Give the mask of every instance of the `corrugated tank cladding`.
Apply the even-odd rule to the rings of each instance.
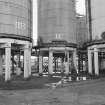
[[[20,38],[24,39],[31,40],[32,36],[32,32],[31,34],[32,30],[32,1],[30,0],[0,0],[0,37],[5,37],[9,38],[8,37],[20,39]]]
[[[76,28],[77,26],[76,30],[77,34],[77,42],[79,47],[82,47],[84,43],[88,42],[89,38],[88,35],[88,31],[86,23],[86,16],[79,16],[78,14],[77,19],[77,23]]]
[[[76,22],[75,13],[76,15],[75,10],[75,0],[38,0],[38,38],[41,38],[42,39],[44,43],[49,43],[53,41],[67,41],[69,43],[76,43]]]
[[[105,10],[104,12],[105,8],[105,0],[90,0],[90,4],[91,12],[90,10],[91,14],[91,18],[92,32],[92,40],[99,40],[105,38]]]

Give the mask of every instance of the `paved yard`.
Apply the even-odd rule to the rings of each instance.
[[[96,80],[88,81],[84,82],[72,83],[67,84],[67,86],[61,87],[58,86],[58,87],[54,89],[50,87],[48,88],[41,89],[37,89],[19,90],[10,90],[12,91],[4,90],[0,90],[0,105],[105,105],[105,79],[101,79],[103,80]]]

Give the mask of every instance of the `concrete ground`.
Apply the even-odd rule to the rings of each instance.
[[[59,86],[56,88],[52,88],[52,87],[41,89],[36,89],[18,90],[0,90],[0,105],[105,105],[105,79],[101,79],[97,80],[90,80],[81,82],[71,83],[67,84],[62,87],[63,86]]]

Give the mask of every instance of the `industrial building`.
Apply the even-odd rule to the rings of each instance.
[[[41,76],[44,72],[48,72],[49,76],[59,71],[67,76],[73,73],[77,73],[77,75],[83,71],[84,71],[88,74],[95,75],[99,75],[104,72],[105,66],[105,55],[104,48],[105,30],[104,32],[105,27],[104,23],[105,19],[104,6],[104,0],[99,1],[93,0],[86,0],[86,16],[82,16],[76,13],[75,6],[75,0],[37,0],[38,6],[38,35],[37,46],[32,46],[32,23],[33,25],[32,16],[32,0],[0,0],[0,74],[1,76],[5,74],[5,81],[10,80],[13,73],[16,72],[17,76],[21,74],[21,71],[23,71],[24,78],[28,78],[32,74],[31,65],[31,54],[35,55],[38,59],[35,61],[37,64],[36,70],[37,68],[39,73]],[[16,63],[15,57],[18,59]],[[23,63],[20,64],[21,59]],[[16,69],[14,72],[14,67]]]
[[[11,79],[12,72],[11,71],[11,67],[12,65],[12,70],[14,70],[14,64],[16,65],[17,75],[19,75],[20,67],[20,62],[16,63],[14,60],[14,56],[17,56],[19,60],[20,58],[20,56],[24,55],[24,78],[26,78],[30,76],[31,74],[31,68],[30,64],[31,56],[32,38],[32,1],[30,0],[0,0],[0,75],[3,75],[3,71],[5,75],[5,81],[7,81]],[[4,71],[3,70],[3,63],[5,64]]]
[[[86,16],[80,16],[76,14],[75,7],[75,0],[48,0],[42,1],[44,0],[38,0],[38,45],[36,49],[38,48],[39,56],[39,73],[42,74],[44,70],[43,62],[43,58],[46,57],[48,58],[48,73],[52,75],[54,71],[57,71],[58,63],[56,62],[61,61],[61,66],[64,65],[65,67],[65,74],[67,75],[71,73],[73,68],[75,69],[77,73],[81,71],[81,69],[92,75],[98,75],[103,71],[105,67],[104,66],[105,61],[104,58],[104,37],[105,39],[104,32],[104,20],[105,14],[103,10],[104,10],[104,0],[99,1],[93,0],[86,0]]]

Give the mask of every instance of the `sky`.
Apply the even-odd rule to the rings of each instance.
[[[76,5],[77,3],[76,9],[77,13],[84,15],[85,15],[85,0],[77,0]]]
[[[33,34],[34,44],[36,44],[37,40],[37,0],[33,0]],[[77,13],[84,15],[85,15],[85,0],[75,0],[77,1],[76,4],[76,9]]]

